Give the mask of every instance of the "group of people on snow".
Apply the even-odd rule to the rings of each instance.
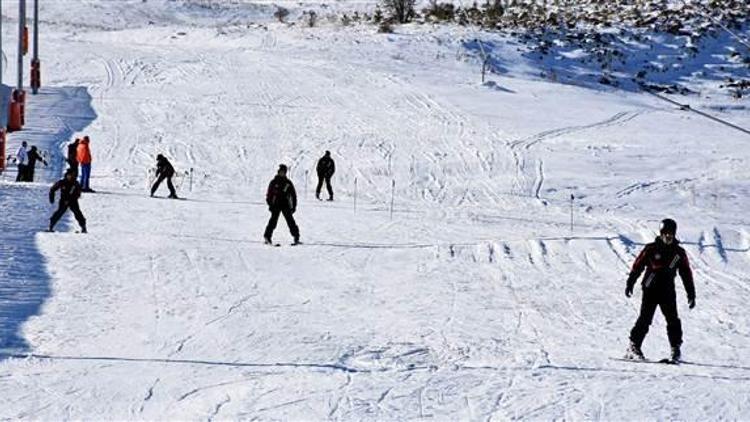
[[[35,145],[29,148],[27,141],[22,141],[21,145],[16,152],[15,158],[17,167],[17,173],[16,182],[33,182],[36,165],[38,161],[41,161],[46,167],[48,164]]]
[[[49,202],[54,205],[56,191],[60,190],[58,208],[50,218],[48,231],[53,232],[56,224],[69,208],[80,226],[82,233],[87,233],[86,220],[80,209],[79,200],[82,192],[91,193],[95,192],[90,186],[92,155],[90,149],[90,140],[87,135],[82,138],[77,138],[67,146],[67,155],[66,160],[68,167],[63,178],[53,184],[49,192]],[[80,174],[80,180],[76,180]]]
[[[82,192],[94,192],[89,185],[92,157],[89,145],[91,141],[87,135],[69,144],[67,150],[67,162],[69,166],[63,178],[55,183],[51,188],[49,194],[50,203],[54,203],[55,192],[61,190],[58,208],[50,218],[49,231],[54,231],[54,226],[68,209],[72,211],[81,228],[81,233],[86,233],[86,220],[81,211],[78,202]],[[288,167],[281,163],[276,175],[270,183],[266,193],[266,200],[271,216],[264,232],[264,242],[272,245],[272,236],[278,222],[279,217],[283,215],[294,240],[294,244],[299,244],[299,230],[293,215],[296,211],[297,203],[297,195],[292,181],[287,178]],[[161,184],[165,180],[170,193],[169,198],[178,199],[172,179],[176,173],[174,167],[164,155],[157,154],[155,180],[150,189],[150,196],[153,197]],[[333,201],[333,191],[331,179],[335,172],[335,163],[329,151],[325,151],[324,156],[320,158],[316,166],[318,181],[315,198],[319,199],[323,184],[325,184],[328,194],[328,201]],[[80,170],[80,181],[76,180]]]
[[[284,217],[293,238],[293,245],[300,244],[300,232],[293,215],[296,211],[297,203],[296,191],[292,182],[287,177],[288,167],[284,164],[280,164],[276,175],[269,184],[266,195],[266,201],[271,215],[264,233],[264,243],[273,244],[272,237],[280,215]],[[333,191],[331,183],[331,179],[335,172],[335,163],[331,156],[330,151],[325,151],[324,156],[319,159],[316,168],[318,179],[316,190],[316,198],[321,201],[320,194],[324,182],[329,196],[328,201],[333,201]]]
[[[667,333],[671,349],[669,363],[680,361],[683,332],[677,309],[674,278],[679,274],[687,294],[688,308],[693,309],[696,303],[694,282],[687,255],[676,237],[677,225],[673,219],[662,219],[659,234],[653,242],[646,245],[635,260],[626,283],[625,296],[631,297],[638,278],[645,272],[642,281],[642,297],[639,315],[630,333],[626,358],[640,360],[645,359],[641,347],[658,306],[666,319]],[[53,185],[49,193],[49,201],[54,204],[55,192],[60,191],[59,206],[50,219],[49,231],[53,231],[55,225],[68,208],[72,211],[81,228],[81,232],[86,233],[86,220],[81,212],[78,201],[82,192],[93,192],[88,183],[91,166],[91,154],[89,148],[89,140],[87,136],[70,144],[68,148],[68,168],[64,177]],[[284,217],[296,245],[300,243],[300,232],[294,217],[297,207],[297,195],[293,182],[287,177],[288,167],[281,163],[266,192],[266,201],[271,215],[263,235],[266,244],[273,244],[272,237],[280,216]],[[328,150],[316,165],[318,180],[315,197],[319,199],[324,183],[329,196],[328,201],[334,200],[331,179],[335,172],[335,163]],[[175,175],[175,169],[164,155],[157,154],[156,179],[151,188],[152,198],[162,182],[166,179],[171,198],[178,198],[171,178]],[[25,153],[28,144],[24,141],[17,156],[23,165],[32,165],[42,157],[36,155],[36,147]],[[81,169],[80,182],[76,181],[79,165]]]
[[[90,147],[90,140],[88,136],[83,136],[83,138],[76,138],[73,142],[68,145],[67,152],[67,161],[69,168],[72,172],[74,178],[80,175],[80,183],[82,192],[92,193],[95,191],[90,188],[90,181],[92,158]]]

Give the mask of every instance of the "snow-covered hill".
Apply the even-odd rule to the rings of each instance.
[[[29,117],[29,130],[11,136],[10,149],[45,126],[47,142],[59,143],[67,121],[92,138],[94,193],[81,202],[91,233],[2,234],[4,260],[35,255],[44,271],[4,271],[0,315],[18,314],[11,296],[27,288],[44,296],[40,310],[26,310],[0,361],[0,419],[374,419],[744,419],[750,415],[750,373],[748,319],[750,256],[748,157],[750,136],[642,93],[586,84],[580,86],[539,76],[542,67],[507,37],[454,26],[404,26],[394,34],[379,34],[370,26],[303,28],[279,24],[247,25],[263,6],[228,1],[218,10],[195,7],[198,2],[82,2],[68,8],[50,2],[42,46],[44,94],[69,96]],[[623,296],[628,269],[640,247],[652,240],[661,218],[674,217],[696,273],[698,306],[689,312],[681,285],[677,296],[685,333],[684,366],[620,363],[640,299]],[[304,245],[293,248],[283,221],[275,234],[282,248],[264,247],[261,237],[266,221],[265,190],[279,163],[287,163],[301,199],[296,213]],[[746,99],[734,99],[707,83],[696,94],[675,99],[744,127],[750,127]],[[157,152],[170,157],[180,173],[193,169],[192,192],[187,175],[180,178],[182,201],[148,198],[146,183]],[[46,227],[44,187],[14,188],[0,184],[1,220],[10,228],[13,202],[24,201],[38,231]],[[338,169],[334,179],[335,203],[314,199],[314,165],[325,149],[332,151]],[[490,40],[504,71],[481,85],[472,38]],[[664,357],[669,350],[662,317],[658,316],[643,348],[648,357]],[[248,22],[211,26],[212,13],[247,17]],[[70,25],[90,13],[79,31]],[[165,17],[158,25],[147,24],[156,14]],[[5,26],[7,47],[15,33]]]

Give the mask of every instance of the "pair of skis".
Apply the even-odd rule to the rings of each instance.
[[[678,365],[682,362],[680,360],[676,360],[669,358],[664,358],[659,360],[632,358],[624,357],[622,358],[611,358],[612,360],[625,362],[638,363],[664,364],[674,365]]]
[[[264,244],[269,246],[278,247],[282,246],[282,244],[280,243],[276,243],[272,242],[264,241]],[[296,242],[289,244],[289,246],[298,246],[302,244],[302,242]]]

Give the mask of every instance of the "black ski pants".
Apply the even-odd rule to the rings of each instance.
[[[292,213],[290,209],[282,208],[284,209],[275,208],[271,208],[271,216],[267,226],[264,234],[264,238],[271,239],[274,231],[277,225],[278,220],[280,214],[283,214],[291,234],[295,239],[299,239],[299,229],[295,221]]]
[[[167,185],[170,192],[170,196],[176,196],[175,188],[174,187],[172,181],[172,176],[168,176],[164,174],[161,174],[158,178],[154,184],[151,189],[151,195],[154,195],[160,185],[165,178],[167,179]]]
[[[329,199],[333,200],[333,192],[331,182],[331,176],[325,176],[318,174],[318,183],[316,189],[316,198],[320,199],[320,195],[322,188],[324,182],[325,182],[327,191],[329,195]]]
[[[671,347],[679,347],[682,343],[682,331],[681,322],[678,316],[675,293],[655,294],[650,292],[644,291],[639,316],[630,334],[630,340],[635,344],[640,347],[648,331],[657,307],[659,307],[666,320],[667,326],[667,333]]]
[[[16,182],[19,182],[26,181],[27,169],[28,166],[23,164],[19,164],[17,168],[18,170],[17,176],[16,178]]]
[[[78,178],[79,166],[79,165],[77,161],[74,161],[68,160],[69,169],[73,170],[74,172],[74,177]]]
[[[81,211],[79,205],[77,201],[63,201],[61,200],[57,209],[50,219],[50,229],[54,228],[54,227],[61,217],[63,216],[67,209],[70,209],[74,215],[75,218],[82,229],[86,229],[86,220]]]

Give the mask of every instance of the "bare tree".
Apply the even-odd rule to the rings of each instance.
[[[415,16],[414,5],[415,7],[416,0],[382,0],[383,7],[396,22],[401,23],[407,23]]]

